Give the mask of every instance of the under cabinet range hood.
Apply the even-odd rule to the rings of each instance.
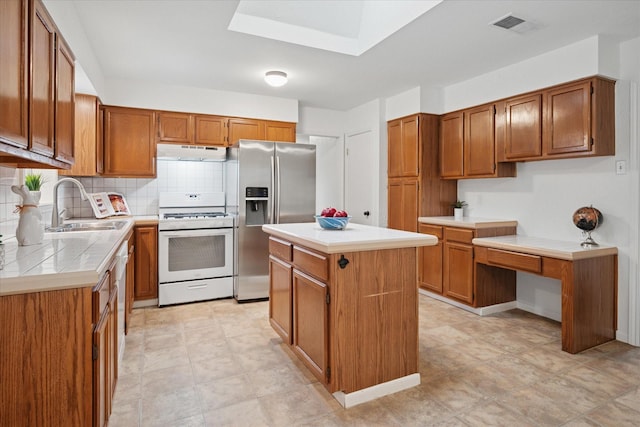
[[[157,160],[171,160],[194,161],[216,161],[221,162],[226,160],[226,147],[204,146],[185,145],[171,144],[157,144]]]

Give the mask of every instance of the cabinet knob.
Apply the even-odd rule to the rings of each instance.
[[[369,217],[370,215],[370,211],[366,210],[368,211],[365,211],[363,212],[364,216]]]

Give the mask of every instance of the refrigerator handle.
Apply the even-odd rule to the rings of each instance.
[[[277,189],[276,194],[276,198],[275,215],[274,222],[280,224],[280,214],[281,192],[281,184],[280,161],[280,157],[277,155],[275,159],[276,163],[276,183]]]
[[[272,154],[271,159],[271,187],[270,185],[271,191],[270,199],[271,205],[269,211],[269,216],[267,220],[268,223],[271,224],[275,223],[274,219],[275,217],[275,205],[276,201],[275,194],[276,191],[275,186],[275,159]]]

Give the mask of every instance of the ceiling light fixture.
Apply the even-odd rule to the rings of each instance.
[[[273,87],[280,87],[286,84],[288,80],[286,72],[281,71],[267,71],[265,75],[264,79],[266,83]]]

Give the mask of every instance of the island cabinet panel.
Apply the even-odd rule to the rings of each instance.
[[[396,249],[367,251],[332,255],[331,334],[330,342],[332,355],[332,378],[331,391],[341,390],[348,393],[418,372],[417,348],[418,342],[416,274],[417,250],[413,248]],[[343,269],[338,262],[343,257],[349,261]]]
[[[329,310],[327,300],[328,289],[327,285],[297,270],[293,270],[293,350],[319,381],[325,384],[329,381],[328,369],[329,363],[329,332],[328,328]]]
[[[93,417],[92,406],[92,333],[93,329],[91,287],[4,296],[0,297],[0,409],[0,423],[4,426],[91,426]]]
[[[104,108],[104,176],[125,177],[156,177],[155,111],[109,106]]]
[[[284,262],[273,256],[269,256],[269,282],[270,286],[269,309],[269,316],[270,324],[281,337],[284,342],[290,345],[292,344],[292,306],[293,290],[292,275],[293,269],[291,264]]]
[[[417,268],[417,251],[416,247],[326,254],[301,245],[288,242],[279,237],[270,239],[271,324],[286,343],[286,334],[282,334],[288,313],[284,305],[288,298],[286,287],[292,283],[291,311],[292,327],[291,349],[330,392],[340,391],[347,394],[382,383],[418,373],[418,325],[416,276]],[[292,262],[282,259],[291,256]],[[287,245],[293,248],[287,251]]]

